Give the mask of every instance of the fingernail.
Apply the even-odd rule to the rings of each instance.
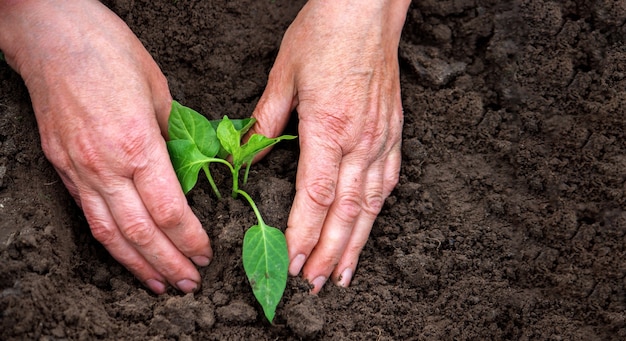
[[[327,279],[325,276],[318,276],[318,277],[314,279],[311,283],[314,287],[314,290],[318,291],[322,288],[325,283]]]
[[[191,257],[191,259],[196,265],[201,266],[207,266],[210,264],[211,260],[211,259],[205,256],[195,256]]]
[[[341,274],[338,280],[337,284],[342,287],[348,287],[350,283],[353,273],[353,272],[351,268],[346,268]]]
[[[297,276],[300,272],[305,262],[306,258],[307,257],[303,254],[298,254],[291,260],[289,268],[289,274],[293,276]]]
[[[188,279],[183,279],[185,280],[178,281],[176,284],[177,288],[182,291],[186,293],[191,293],[195,292],[198,288],[198,284],[197,283],[193,281]]]
[[[163,294],[166,290],[166,286],[163,282],[153,279],[147,279],[149,280],[145,281],[145,286],[147,287],[152,291],[157,294]]]

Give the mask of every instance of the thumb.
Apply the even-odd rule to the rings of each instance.
[[[257,121],[244,137],[244,142],[253,134],[260,134],[272,138],[279,136],[281,134],[288,122],[292,111],[297,105],[297,92],[293,77],[284,73],[275,65],[269,75],[267,85],[253,112],[252,116]],[[254,160],[257,161],[266,155],[269,149],[260,153]]]

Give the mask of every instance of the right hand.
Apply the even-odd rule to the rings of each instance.
[[[8,62],[23,78],[29,91],[39,127],[44,152],[83,211],[95,238],[122,264],[155,293],[165,293],[167,283],[186,293],[196,291],[201,283],[199,273],[192,262],[202,266],[208,265],[213,256],[208,237],[188,205],[170,162],[165,142],[171,99],[166,80],[156,63],[123,21],[97,0],[78,1],[42,1],[0,2],[0,46]]]

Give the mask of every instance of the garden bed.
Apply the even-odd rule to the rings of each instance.
[[[243,229],[255,221],[250,209],[240,200],[217,201],[204,181],[188,195],[190,204],[210,235],[216,257],[211,265],[201,269],[202,289],[195,295],[183,295],[173,290],[159,297],[150,293],[93,239],[85,220],[43,154],[27,92],[19,76],[4,64],[0,65],[0,335],[0,339],[223,340],[293,340],[317,338],[327,340],[626,340],[626,7],[619,1],[574,1],[414,0],[408,15],[400,48],[402,90],[405,118],[401,179],[375,224],[350,288],[328,285],[316,296],[308,295],[308,285],[298,278],[290,278],[273,325],[268,324],[248,285],[240,260]],[[305,1],[240,0],[180,1],[111,0],[104,2],[127,22],[154,57],[168,79],[173,97],[214,119],[226,114],[239,118],[249,116],[261,94],[283,33]],[[257,200],[268,224],[285,228],[293,195],[298,153],[297,142],[283,142],[252,170],[246,190]],[[229,174],[216,172],[216,182]]]

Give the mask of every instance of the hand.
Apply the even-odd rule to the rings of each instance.
[[[193,292],[199,287],[200,276],[189,257],[198,265],[208,265],[212,256],[208,237],[189,207],[170,163],[162,132],[166,132],[171,99],[166,80],[155,62],[126,25],[103,5],[93,0],[80,1],[30,1],[1,3],[0,46],[12,67],[20,73],[29,89],[41,136],[43,150],[60,175],[64,183],[83,210],[95,238],[122,264],[155,293],[164,293],[168,283],[185,292]]]
[[[338,285],[348,286],[356,268],[360,252],[367,240],[374,221],[381,209],[384,201],[398,182],[401,157],[400,152],[402,117],[397,49],[409,1],[331,1],[311,0],[305,5],[285,34],[274,66],[270,73],[267,86],[253,114],[257,121],[253,132],[276,137],[284,128],[293,109],[297,109],[299,116],[300,155],[296,183],[296,192],[286,232],[290,261],[289,273],[296,276],[302,269],[305,278],[314,285],[312,292],[317,293],[329,277]]]

